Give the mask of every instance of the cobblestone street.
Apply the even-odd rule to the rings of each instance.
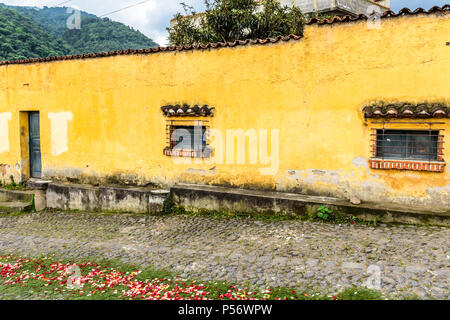
[[[66,258],[117,258],[124,262],[173,271],[184,277],[206,280],[212,279],[251,284],[259,286],[285,286],[331,293],[353,285],[360,287],[368,283],[379,285],[384,293],[427,298],[449,299],[449,259],[450,229],[443,227],[427,227],[382,225],[375,227],[360,225],[340,225],[295,221],[262,221],[182,216],[159,217],[121,214],[111,215],[101,215],[81,213],[45,213],[0,218],[0,252],[35,256],[54,254]]]

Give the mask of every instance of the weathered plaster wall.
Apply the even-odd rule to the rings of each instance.
[[[8,134],[9,146],[3,141],[0,146],[0,179],[5,180],[12,173],[26,177],[27,170],[19,112],[37,110],[41,112],[41,139],[44,177],[68,178],[85,183],[117,182],[143,185],[151,183],[169,185],[179,181],[263,189],[282,190],[343,197],[353,194],[364,200],[388,201],[450,208],[450,171],[438,173],[368,169],[367,161],[370,156],[370,125],[363,121],[362,107],[375,101],[441,102],[450,103],[449,81],[450,63],[450,47],[446,45],[450,31],[449,14],[409,16],[382,20],[381,29],[369,29],[364,21],[326,26],[307,26],[303,40],[260,46],[251,46],[199,51],[120,56],[0,67],[0,115],[11,113],[8,131],[4,128],[5,120],[1,120],[0,141]],[[217,108],[210,125],[224,134],[227,129],[279,130],[279,169],[275,175],[262,175],[260,169],[270,167],[259,160],[257,164],[227,164],[209,163],[175,164],[171,158],[162,154],[166,143],[166,121],[160,109],[163,105],[176,103],[207,104]],[[450,144],[450,119],[444,119],[445,139]],[[450,152],[446,151],[445,161],[450,162]]]

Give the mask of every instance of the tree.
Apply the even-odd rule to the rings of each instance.
[[[276,0],[266,0],[259,2],[252,0],[205,0],[206,10],[204,13],[198,14],[190,7],[183,3],[181,4],[184,8],[185,14],[177,13],[175,16],[175,22],[169,29],[169,41],[171,45],[187,46],[197,44],[204,44],[214,42],[229,42],[240,40],[285,36],[291,34],[302,35],[305,22],[305,17],[299,8],[295,6],[291,7],[283,6]]]

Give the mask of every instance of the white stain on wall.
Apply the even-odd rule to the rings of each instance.
[[[9,152],[10,145],[9,144],[9,122],[11,119],[11,114],[10,112],[6,112],[4,113],[0,113],[0,153],[3,152]]]
[[[48,116],[51,121],[51,154],[56,156],[68,151],[68,122],[73,120],[73,116],[72,112],[60,112],[58,113],[49,113]]]

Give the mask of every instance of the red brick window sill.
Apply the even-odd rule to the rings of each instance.
[[[441,161],[424,161],[404,160],[382,159],[377,158],[373,158],[369,160],[369,164],[372,169],[398,170],[426,171],[431,172],[444,172],[446,163]]]
[[[208,148],[201,152],[188,149],[175,149],[165,148],[164,151],[164,155],[167,156],[176,157],[197,158],[210,158],[211,156],[211,150]]]

